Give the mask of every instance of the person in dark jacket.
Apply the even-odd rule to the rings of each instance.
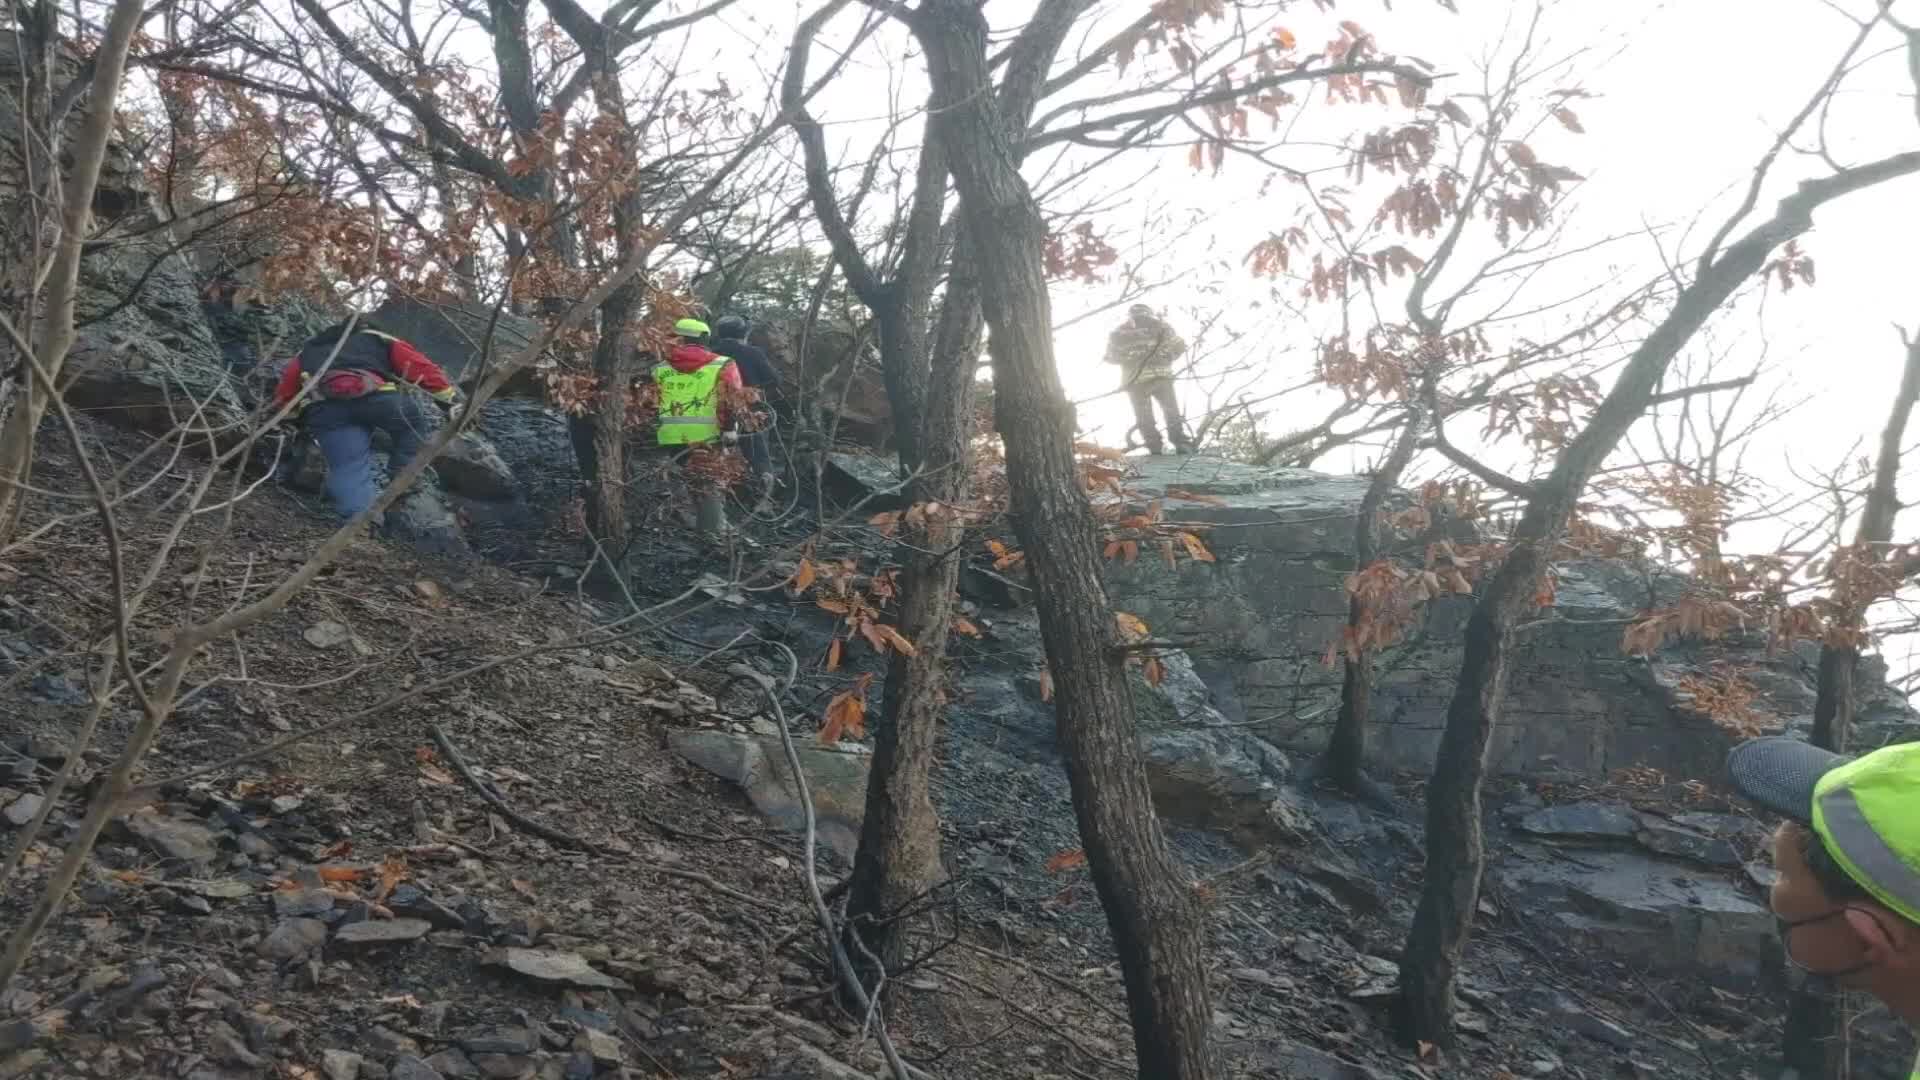
[[[406,387],[417,387],[451,415],[458,408],[459,395],[446,373],[408,342],[362,325],[344,321],[313,336],[284,368],[273,395],[275,410],[295,403],[294,413],[319,445],[328,465],[326,490],[336,510],[345,518],[355,517],[373,503],[378,494],[371,453],[373,432],[385,432],[391,442],[390,467],[396,473],[410,463],[435,427]]]
[[[717,320],[713,326],[713,338],[708,345],[713,351],[734,360],[745,386],[759,391],[764,401],[770,401],[779,387],[779,375],[765,351],[747,341],[751,326],[747,319],[738,315],[728,315]],[[772,409],[768,407],[759,411],[759,428],[741,434],[741,445],[763,496],[770,493],[777,481],[773,466],[769,437],[773,419]]]

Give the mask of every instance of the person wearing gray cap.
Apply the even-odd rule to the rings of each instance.
[[[1808,973],[1847,989],[1869,992],[1910,1025],[1920,1025],[1920,743],[1888,746],[1854,758],[1836,754],[1791,738],[1777,736],[1746,741],[1731,752],[1727,764],[1734,786],[1747,798],[1788,818],[1773,835],[1773,856],[1778,876],[1769,897],[1788,960]],[[1910,1077],[1920,1080],[1919,1060]]]

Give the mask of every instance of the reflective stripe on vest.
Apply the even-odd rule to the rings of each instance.
[[[659,389],[658,445],[686,445],[712,441],[719,436],[718,387],[721,375],[729,359],[717,356],[713,361],[692,372],[680,372],[668,364],[656,365],[653,376]]]

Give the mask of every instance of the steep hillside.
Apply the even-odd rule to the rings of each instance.
[[[129,808],[1,1010],[5,1075],[136,1077],[881,1076],[859,1019],[834,1008],[801,877],[800,838],[782,826],[782,769],[743,775],[756,801],[673,748],[779,744],[758,703],[726,670],[744,659],[785,674],[757,637],[817,657],[829,616],[781,591],[713,588],[609,631],[622,607],[577,593],[570,581],[363,540],[336,569],[234,650],[215,650],[194,673],[195,692],[147,765],[151,795]],[[1207,897],[1218,1036],[1236,1075],[1274,1077],[1732,1075],[1765,1061],[1778,1033],[1766,972],[1668,964],[1677,944],[1755,943],[1700,912],[1759,917],[1739,864],[1753,855],[1751,826],[1683,820],[1656,793],[1556,787],[1550,801],[1602,800],[1600,808],[1543,808],[1539,792],[1511,789],[1515,875],[1492,892],[1467,975],[1464,1054],[1444,1061],[1391,1050],[1383,1032],[1395,951],[1409,916],[1419,839],[1412,812],[1384,816],[1287,787],[1284,753],[1246,764],[1191,722],[1187,782],[1161,785],[1195,826],[1176,826],[1176,845]],[[937,781],[950,879],[920,918],[919,962],[894,977],[889,1026],[911,1062],[935,1077],[1127,1076],[1128,1036],[1112,947],[1083,869],[1072,866],[1073,820],[1033,671],[1038,645],[1022,613],[988,611],[957,667]],[[83,520],[57,526],[0,560],[10,584],[0,619],[8,822],[24,820],[88,697],[80,643],[103,605]],[[242,593],[325,535],[324,515],[269,485],[244,502],[208,586]],[[667,528],[648,534],[641,606],[681,596],[714,564]],[[1662,906],[1551,878],[1538,867],[1617,873],[1644,861],[1687,894]],[[795,738],[810,741],[825,696],[854,675],[809,665],[783,698]],[[80,808],[70,797],[4,902],[16,923]],[[858,765],[813,769],[829,842],[845,820]],[[1672,864],[1652,850],[1711,826],[1728,837],[1701,859]],[[82,772],[95,771],[126,735],[131,710],[116,705]],[[53,438],[42,479],[53,490],[77,490],[73,464]],[[91,434],[115,462],[129,461],[140,443],[101,428]],[[1894,1075],[1895,1046],[1868,1041],[1866,1075]],[[208,767],[326,724],[326,731],[235,766]],[[778,559],[791,537],[766,533],[759,553]],[[482,663],[519,653],[524,657],[438,683]],[[551,568],[560,550],[519,560]],[[825,873],[845,866],[828,844]]]

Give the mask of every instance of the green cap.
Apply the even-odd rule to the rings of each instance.
[[[1920,742],[1889,746],[1855,758],[1828,752],[1787,736],[1754,739],[1735,748],[1727,760],[1734,785],[1751,800],[1809,826],[1842,869],[1885,906],[1912,922],[1920,923]]]
[[[675,334],[684,337],[704,339],[710,335],[710,327],[703,321],[693,318],[682,318],[673,325]]]

